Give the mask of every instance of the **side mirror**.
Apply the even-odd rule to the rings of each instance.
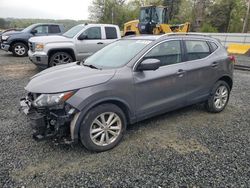
[[[32,29],[31,34],[35,35],[37,32],[37,30],[33,30]]]
[[[142,61],[138,67],[137,70],[141,71],[152,70],[157,70],[161,65],[160,60],[156,59],[152,59],[154,58],[150,59],[147,59]]]
[[[81,34],[78,38],[78,40],[84,40],[88,38],[89,37],[85,34]]]

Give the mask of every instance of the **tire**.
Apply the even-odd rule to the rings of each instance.
[[[91,151],[102,152],[113,148],[121,141],[124,134],[126,130],[126,119],[124,114],[122,110],[117,106],[113,104],[102,104],[90,110],[84,118],[81,124],[80,131],[80,140],[84,147]],[[109,122],[114,124],[109,125],[109,127],[106,123],[106,127],[103,126],[103,122]],[[104,120],[101,118],[104,117]]]
[[[19,42],[15,43],[14,43],[12,47],[12,52],[14,56],[19,57],[23,57],[27,56],[28,50],[28,48],[26,44]]]
[[[218,113],[224,110],[229,100],[230,94],[230,88],[228,84],[224,81],[221,80],[217,82],[216,83],[213,88],[210,96],[208,100],[207,100],[205,105],[207,110],[210,112],[214,113]]]
[[[68,63],[73,62],[73,58],[72,57],[69,53],[65,52],[56,52],[56,53],[52,55],[49,61],[49,65],[48,66],[50,67],[59,65],[63,64],[67,64]]]

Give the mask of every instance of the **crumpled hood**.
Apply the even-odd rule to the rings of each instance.
[[[72,39],[59,35],[54,35],[50,36],[38,36],[32,37],[28,40],[31,42],[40,43],[48,44],[46,43],[64,42],[72,42]]]
[[[61,65],[47,69],[33,76],[30,81],[25,88],[28,91],[34,93],[56,93],[74,90],[78,89],[92,86],[104,83],[110,80],[115,74],[116,70],[112,69],[106,70],[91,69],[91,68],[85,66],[79,65],[75,62],[70,64]]]

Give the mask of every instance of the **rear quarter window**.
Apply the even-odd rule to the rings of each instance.
[[[208,45],[206,41],[194,40],[189,40],[185,41],[185,42],[187,53],[187,59],[188,61],[192,60],[201,59],[207,57],[209,54],[210,56],[210,50]]]
[[[105,27],[106,39],[117,39],[118,38],[116,28],[114,27]]]
[[[213,43],[215,42],[210,42],[212,52],[213,52],[218,48],[217,44]]]

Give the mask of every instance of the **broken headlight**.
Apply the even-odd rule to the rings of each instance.
[[[52,106],[56,105],[61,104],[70,98],[70,97],[75,93],[71,91],[69,92],[62,93],[50,94],[42,94],[36,99],[35,100],[33,103],[34,106],[39,107],[43,107]]]

